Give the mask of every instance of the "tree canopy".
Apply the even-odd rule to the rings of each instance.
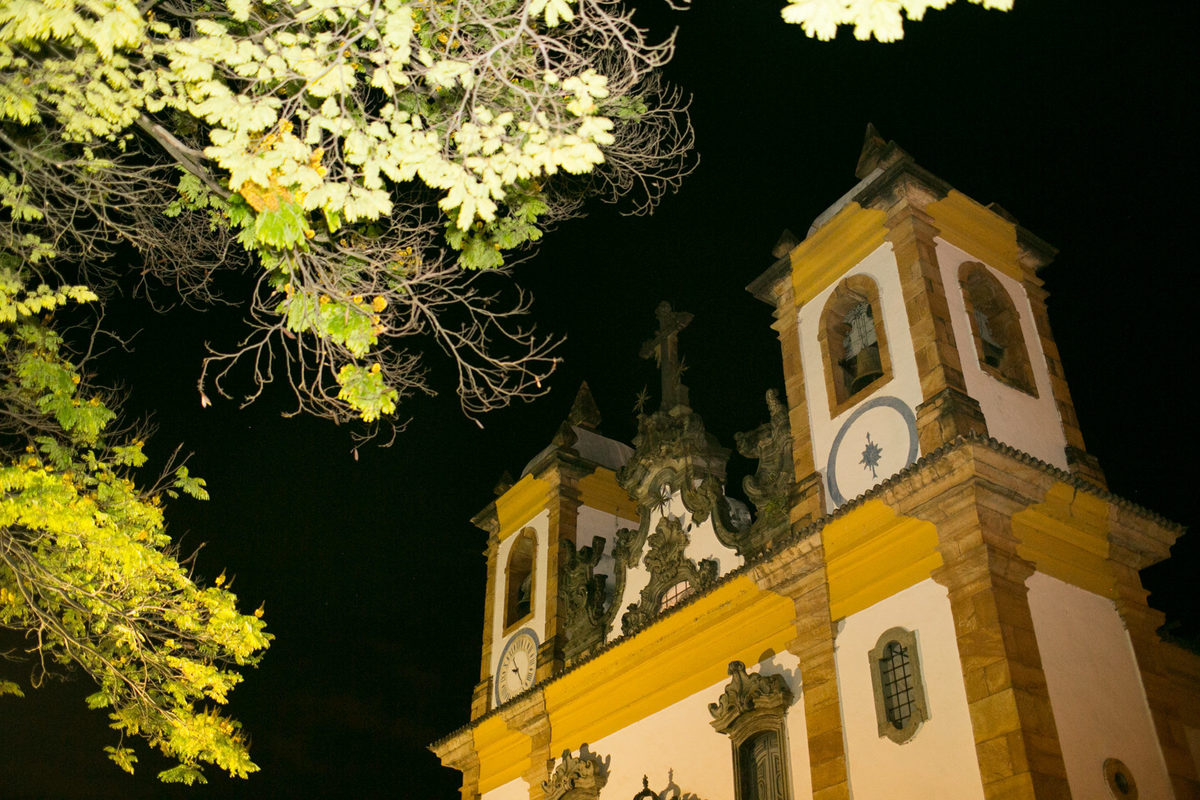
[[[200,383],[222,391],[231,369],[241,363],[253,379],[250,398],[279,373],[287,375],[301,409],[341,420],[379,421],[412,392],[430,392],[424,358],[433,343],[452,358],[461,406],[471,416],[536,393],[554,365],[553,343],[520,322],[529,302],[519,291],[497,297],[510,255],[539,238],[547,226],[577,211],[584,197],[633,198],[633,211],[648,210],[688,172],[692,137],[683,96],[661,82],[657,69],[670,57],[673,42],[652,43],[613,0],[228,0],[12,1],[0,9],[0,199],[0,238],[33,271],[78,264],[92,286],[113,277],[111,255],[130,245],[146,278],[174,285],[191,301],[210,301],[219,271],[246,266],[259,277],[250,302],[251,332],[240,344],[209,354]]]
[[[806,35],[824,41],[833,40],[839,27],[845,25],[853,26],[854,37],[864,41],[874,38],[880,42],[893,42],[903,38],[903,19],[921,22],[926,11],[944,9],[956,0],[788,0],[781,13],[785,22],[801,25]],[[1012,0],[969,0],[969,2],[991,9],[1008,11],[1012,8]]]
[[[180,763],[160,775],[164,780],[190,783],[201,778],[200,765],[210,763],[240,778],[255,770],[236,722],[217,712],[241,677],[236,668],[255,664],[270,641],[259,612],[241,615],[222,575],[213,586],[198,586],[164,530],[162,501],[181,492],[204,499],[204,483],[181,466],[148,488],[134,482],[134,471],[145,463],[144,440],[134,431],[113,430],[117,416],[101,392],[90,389],[77,366],[66,355],[62,338],[38,316],[70,302],[94,300],[94,295],[83,286],[25,288],[11,269],[0,269],[0,441],[7,456],[0,463],[0,627],[21,633],[34,660],[33,686],[54,670],[82,670],[98,687],[86,700],[91,709],[107,709],[120,741],[106,749],[117,764],[131,772],[137,759],[125,736],[141,737]],[[0,680],[0,694],[22,694],[18,684]]]

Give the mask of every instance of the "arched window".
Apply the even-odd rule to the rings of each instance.
[[[825,363],[831,411],[835,415],[845,409],[854,398],[865,397],[891,378],[891,369],[877,285],[874,280],[864,275],[856,275],[845,279],[837,286],[825,304],[818,333]]]
[[[876,706],[879,735],[901,743],[909,740],[928,717],[927,705],[922,681],[915,634],[903,628],[893,628],[883,634],[869,655]]]
[[[997,278],[982,263],[966,262],[959,268],[959,277],[976,352],[981,369],[990,375],[1029,394],[1037,395],[1031,373],[1029,359],[1017,311],[1009,294]]]
[[[506,630],[530,616],[533,610],[534,574],[534,563],[536,551],[536,536],[532,528],[525,528],[517,537],[510,549],[507,562],[505,584],[506,588],[504,626]]]

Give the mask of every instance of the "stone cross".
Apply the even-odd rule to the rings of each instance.
[[[682,382],[682,365],[678,350],[678,334],[693,320],[693,315],[686,312],[674,312],[668,302],[664,301],[659,304],[656,310],[659,328],[654,337],[644,343],[640,352],[641,357],[647,359],[654,357],[661,371],[662,401],[661,408],[668,411],[678,405],[688,405],[688,389]]]

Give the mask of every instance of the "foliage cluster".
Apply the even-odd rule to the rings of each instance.
[[[956,0],[788,0],[781,13],[785,22],[801,25],[806,35],[824,41],[833,40],[840,26],[851,25],[856,39],[864,41],[874,38],[880,42],[892,42],[904,38],[903,20],[921,21],[926,11],[944,9]],[[1013,0],[968,0],[987,9],[1007,11],[1011,9]]]
[[[118,244],[131,244],[146,263],[145,274],[174,284],[195,301],[209,300],[215,272],[232,263],[246,263],[261,277],[250,304],[252,332],[238,347],[211,354],[202,377],[221,388],[234,364],[249,365],[256,392],[282,370],[303,409],[338,419],[372,421],[391,415],[404,395],[430,391],[423,360],[430,341],[451,357],[458,374],[458,397],[469,416],[536,394],[555,363],[552,342],[519,323],[529,301],[519,293],[495,296],[507,261],[592,194],[610,200],[636,194],[636,210],[647,210],[687,172],[692,138],[684,101],[655,72],[671,55],[672,41],[653,44],[613,0],[148,0],[13,0],[0,9],[0,226],[0,240],[26,264],[102,263]],[[417,334],[426,340],[415,347],[404,342]]]
[[[0,463],[0,627],[23,634],[35,664],[31,682],[36,687],[51,671],[77,669],[89,676],[99,689],[86,699],[91,708],[107,710],[120,739],[106,750],[114,762],[131,772],[137,759],[125,737],[142,737],[179,763],[159,775],[164,781],[202,781],[201,764],[209,763],[240,778],[255,770],[237,722],[217,712],[241,677],[236,668],[255,664],[270,641],[259,612],[241,615],[222,575],[212,587],[197,586],[164,530],[162,499],[183,493],[206,499],[205,483],[182,466],[150,488],[138,487],[132,473],[147,461],[137,434],[112,430],[117,415],[101,394],[88,388],[80,371],[65,354],[61,337],[39,316],[69,302],[95,299],[89,289],[79,286],[25,288],[15,273],[0,268],[0,440],[6,455]],[[22,694],[19,684],[0,680],[0,694]]]

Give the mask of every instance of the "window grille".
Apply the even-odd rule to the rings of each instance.
[[[681,580],[669,588],[664,594],[660,602],[659,609],[660,613],[665,611],[680,603],[692,594],[692,588],[688,580]]]
[[[886,717],[897,730],[902,730],[912,715],[914,697],[911,666],[907,649],[893,640],[885,647],[883,657],[879,661],[882,691]]]
[[[875,700],[875,705],[879,736],[890,739],[898,744],[903,744],[913,737],[929,716],[916,633],[897,626],[884,632],[868,655]]]

